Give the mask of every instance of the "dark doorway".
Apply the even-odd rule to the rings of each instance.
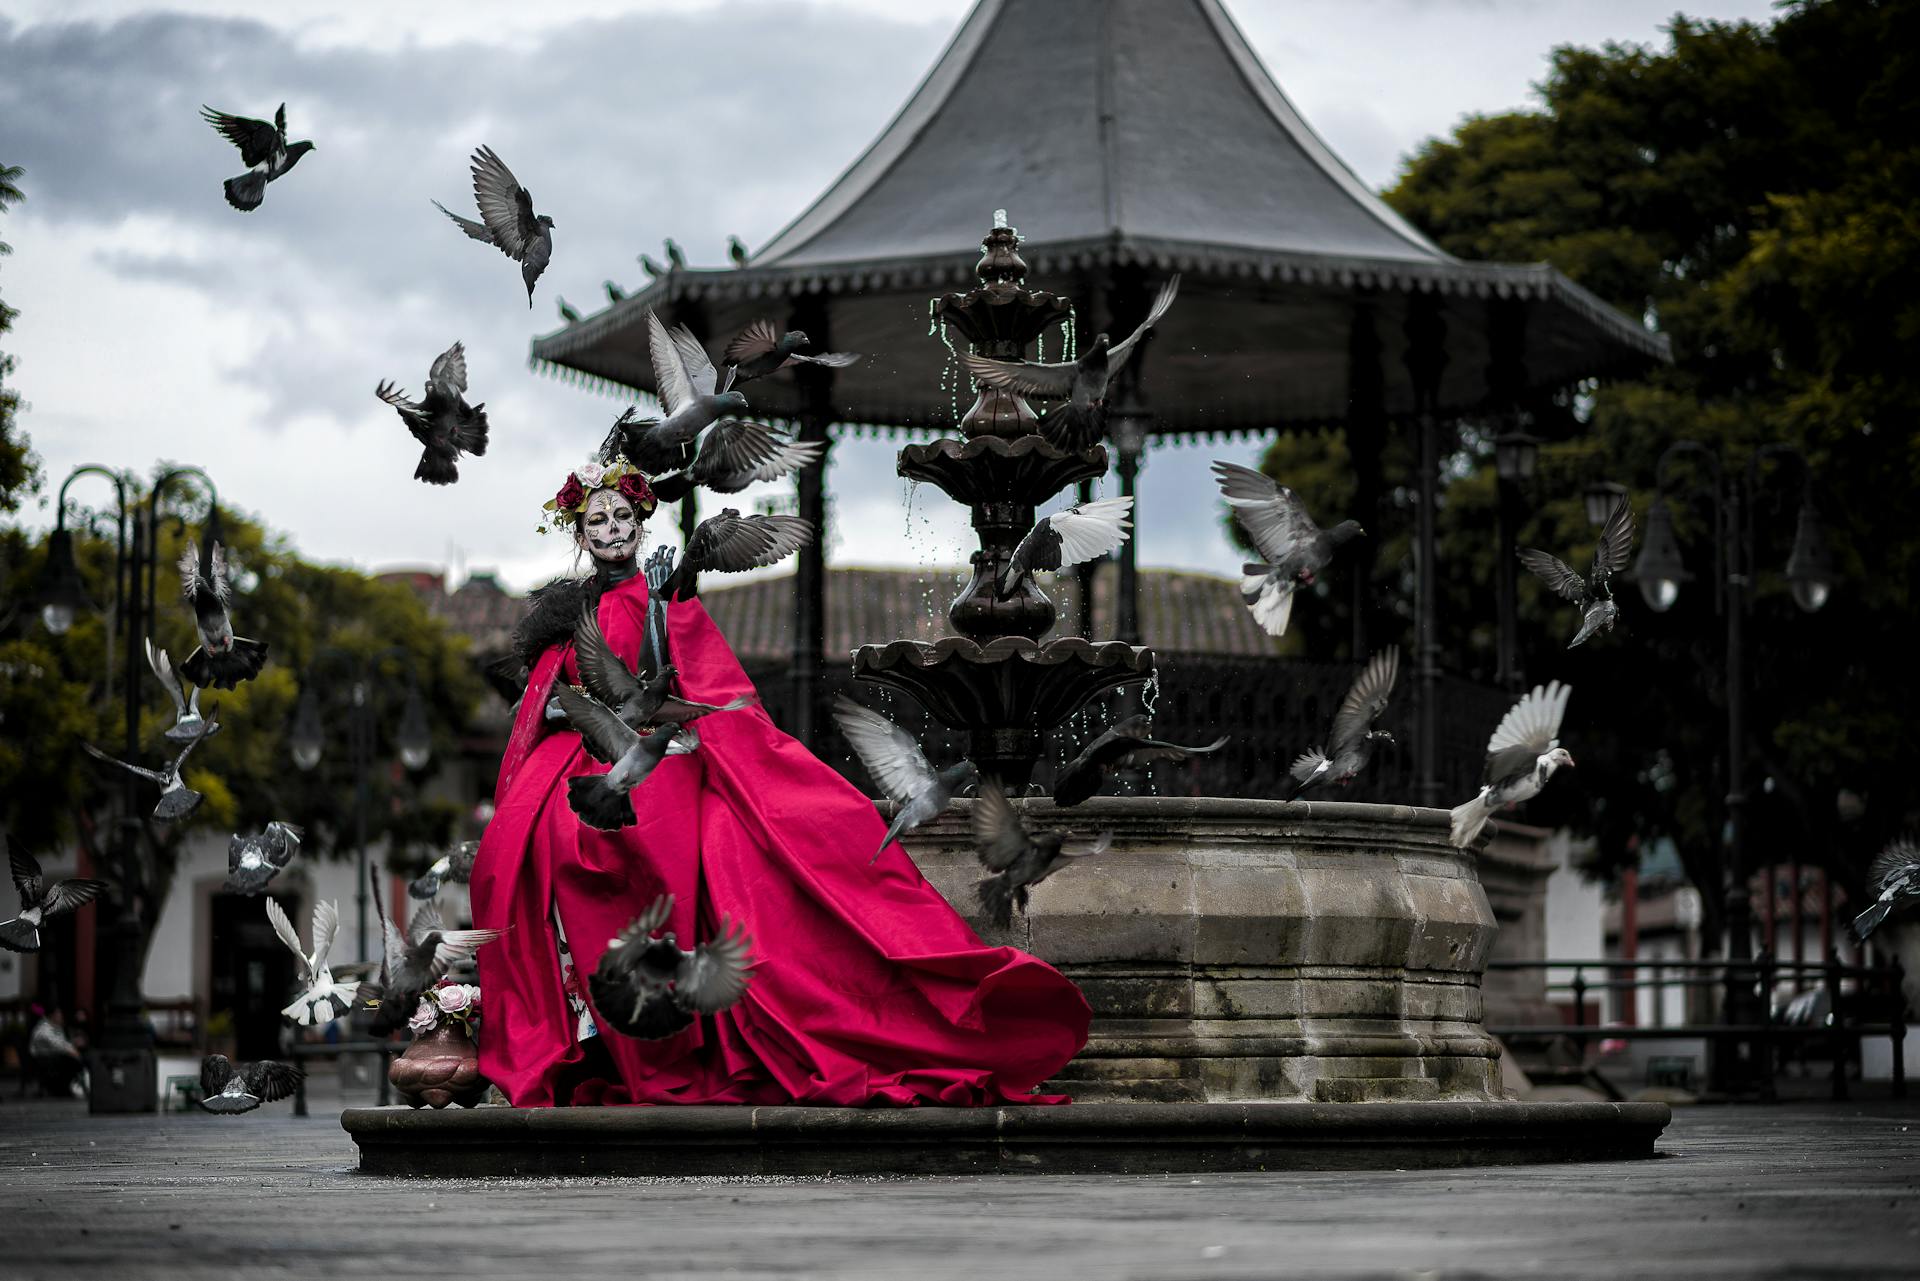
[[[281,1009],[290,998],[295,979],[295,959],[274,932],[266,916],[263,898],[216,892],[212,899],[211,967],[209,1001],[210,1014],[229,1013],[233,1020],[236,1057],[247,1061],[276,1057],[280,1048]],[[297,902],[282,902],[291,919],[300,919]]]

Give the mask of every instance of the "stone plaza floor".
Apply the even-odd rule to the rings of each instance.
[[[1457,1170],[1118,1177],[782,1178],[395,1180],[357,1173],[355,1147],[338,1125],[338,1089],[320,1085],[309,1119],[292,1118],[284,1102],[236,1119],[199,1114],[90,1118],[80,1103],[0,1097],[0,1278],[146,1278],[227,1276],[457,1277],[1026,1278],[1577,1278],[1920,1277],[1920,1099],[1679,1107],[1653,1161]]]

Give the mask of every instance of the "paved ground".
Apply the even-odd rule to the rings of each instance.
[[[17,1099],[0,1097],[0,1275],[8,1278],[266,1276],[429,1277],[743,1277],[1004,1278],[1524,1277],[1581,1278],[1915,1277],[1920,1274],[1920,1100],[1678,1108],[1657,1161],[1462,1171],[1184,1176],[1175,1178],[697,1179],[390,1181],[356,1173],[353,1146],[337,1124],[339,1098],[317,1092],[313,1118],[295,1121],[283,1103],[241,1119],[197,1114],[90,1119],[78,1104]]]

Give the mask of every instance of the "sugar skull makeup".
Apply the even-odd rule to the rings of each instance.
[[[597,489],[588,497],[575,538],[595,561],[606,564],[630,561],[637,553],[642,530],[641,519],[632,502],[613,489]]]

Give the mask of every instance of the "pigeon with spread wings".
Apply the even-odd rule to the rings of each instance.
[[[1585,579],[1553,554],[1534,548],[1524,548],[1517,553],[1523,565],[1557,594],[1581,609],[1582,623],[1567,648],[1579,646],[1594,635],[1610,631],[1620,613],[1611,591],[1611,577],[1627,566],[1633,545],[1634,531],[1631,505],[1623,496],[1611,510],[1601,532],[1589,576]]]
[[[195,686],[231,689],[258,674],[267,659],[267,643],[234,635],[229,610],[233,594],[224,546],[210,541],[204,556],[196,543],[189,541],[179,560],[183,595],[194,610],[199,645],[179,667]]]
[[[72,912],[92,901],[109,886],[107,881],[87,878],[68,878],[46,885],[37,859],[8,835],[9,870],[20,901],[20,912],[13,918],[0,923],[0,948],[21,953],[38,951],[42,945],[41,926],[48,918]]]
[[[1344,520],[1324,531],[1315,523],[1294,491],[1257,471],[1235,464],[1215,461],[1211,468],[1235,518],[1264,560],[1244,565],[1241,594],[1256,621],[1269,633],[1278,637],[1286,632],[1297,586],[1311,586],[1341,545],[1364,532],[1355,520]]]
[[[641,1039],[657,1039],[677,1033],[700,1014],[717,1013],[735,1005],[747,991],[753,965],[750,942],[742,923],[722,917],[717,935],[688,952],[680,948],[672,931],[663,930],[676,899],[667,893],[656,898],[643,913],[613,938],[587,981],[594,1008],[618,1032]]]
[[[792,554],[814,536],[812,523],[797,516],[758,514],[743,516],[735,509],[728,508],[698,524],[663,591],[668,599],[678,601],[697,596],[697,575],[704,571],[734,573],[772,565]]]
[[[483,405],[469,405],[463,397],[469,382],[463,343],[456,342],[432,362],[423,399],[415,403],[390,381],[382,381],[376,388],[376,397],[394,407],[404,425],[424,449],[413,477],[427,484],[446,485],[459,480],[458,460],[463,453],[478,457],[486,454],[489,427]]]
[[[231,835],[229,845],[229,868],[223,889],[246,897],[262,894],[272,879],[288,866],[297,852],[305,833],[298,826],[280,821],[270,821],[261,832],[247,836]]]
[[[907,831],[943,813],[956,791],[976,778],[974,763],[965,758],[936,772],[913,737],[889,719],[841,694],[835,698],[834,719],[876,784],[898,809],[870,863]]]
[[[201,1092],[200,1104],[206,1111],[225,1115],[240,1114],[257,1109],[262,1104],[293,1096],[305,1074],[292,1066],[274,1060],[234,1064],[225,1055],[211,1054],[203,1059],[200,1076]]]
[[[358,995],[374,1013],[373,1027],[384,1034],[406,1026],[427,988],[433,986],[455,963],[472,957],[477,948],[502,936],[505,931],[497,929],[446,930],[438,908],[429,902],[417,909],[404,931],[385,912],[378,868],[369,868],[373,899],[382,926],[383,954],[377,979],[359,986]]]
[[[620,455],[650,477],[692,467],[696,439],[718,420],[748,411],[747,397],[731,388],[731,371],[724,377],[717,371],[699,340],[682,324],[669,329],[651,309],[646,316],[649,355],[655,377],[656,390],[667,415],[662,419],[637,419],[630,410],[615,423],[601,449],[601,458],[609,461]]]
[[[535,213],[529,192],[489,147],[481,146],[472,154],[471,169],[474,193],[481,221],[460,217],[435,201],[436,206],[472,239],[492,245],[520,264],[531,309],[535,283],[551,260],[553,220],[549,215]]]
[[[679,698],[668,692],[678,670],[671,664],[664,665],[659,672],[643,680],[611,648],[604,636],[591,605],[584,609],[575,631],[575,661],[584,687],[591,696],[636,730],[655,724],[673,723],[683,724],[712,713],[736,710],[756,701],[749,695],[742,695],[721,706]]]
[[[301,1027],[323,1025],[347,1013],[355,999],[357,983],[335,980],[329,964],[329,956],[338,925],[337,903],[330,901],[317,902],[313,910],[311,922],[311,949],[302,946],[296,928],[273,897],[265,898],[266,915],[275,933],[296,957],[298,994],[281,1012],[284,1018]]]
[[[1291,799],[1312,788],[1328,784],[1346,786],[1370,761],[1376,742],[1394,742],[1391,732],[1371,728],[1388,706],[1397,676],[1400,654],[1397,645],[1373,656],[1349,689],[1334,716],[1331,733],[1325,750],[1313,747],[1294,760],[1288,772],[1295,782],[1286,799]]]
[[[164,737],[170,742],[178,744],[192,741],[199,737],[204,721],[199,708],[199,687],[195,685],[189,697],[178,679],[166,650],[156,648],[150,638],[145,642],[147,657],[151,668],[175,707],[176,723],[164,732]]]
[[[1026,908],[1030,888],[1077,859],[1104,852],[1111,846],[1113,832],[1103,832],[1092,838],[1079,838],[1068,832],[1031,832],[996,780],[983,778],[970,814],[976,852],[983,865],[995,874],[976,882],[977,901],[989,919],[1002,928],[1009,926],[1014,907]]]
[[[151,816],[162,821],[174,821],[185,818],[196,810],[203,798],[203,794],[185,785],[182,776],[184,763],[198,745],[218,729],[217,712],[208,716],[197,736],[181,748],[173,760],[157,771],[128,763],[106,754],[90,744],[82,743],[84,750],[98,760],[113,765],[156,783],[161,788],[161,795]]]
[[[1477,839],[1491,816],[1501,808],[1518,804],[1537,795],[1559,767],[1575,765],[1572,755],[1558,744],[1558,736],[1572,688],[1555,681],[1527,692],[1505,715],[1491,736],[1488,745],[1483,788],[1477,796],[1451,810],[1450,841],[1456,848],[1468,848]]]
[[[786,366],[804,363],[830,368],[842,368],[850,365],[861,359],[858,353],[830,352],[807,354],[799,350],[811,344],[805,332],[796,329],[781,333],[771,320],[762,318],[752,322],[731,340],[723,354],[723,362],[736,371],[738,381],[742,383],[768,375]]]
[[[1129,516],[1135,499],[1131,495],[1083,502],[1039,519],[1016,547],[996,583],[996,595],[1005,600],[1025,576],[1036,570],[1055,571],[1112,553],[1126,540],[1131,526]]]
[[[584,823],[601,831],[615,831],[638,821],[629,796],[668,755],[681,726],[671,722],[662,723],[645,734],[626,724],[617,713],[587,694],[563,682],[556,682],[553,692],[570,725],[580,734],[583,747],[594,760],[612,765],[607,772],[578,775],[567,780],[569,806]]]
[[[436,896],[443,883],[469,884],[480,841],[470,840],[459,843],[454,849],[431,864],[426,872],[409,883],[408,896],[417,900],[431,900]]]
[[[224,113],[203,105],[201,112],[203,118],[240,150],[243,163],[249,167],[249,173],[224,181],[223,188],[227,201],[236,210],[251,211],[261,206],[267,184],[285,175],[315,145],[310,141],[288,142],[286,136],[286,108],[283,102],[277,109],[273,123]]]
[[[1910,838],[1902,838],[1888,845],[1873,861],[1869,869],[1868,888],[1877,897],[1853,922],[1852,929],[1856,938],[1863,943],[1893,911],[1911,908],[1920,902],[1920,846]]]
[[[1108,776],[1118,769],[1144,765],[1159,761],[1178,761],[1219,750],[1229,740],[1224,736],[1205,746],[1187,746],[1151,738],[1151,718],[1144,714],[1135,714],[1122,719],[1097,736],[1058,772],[1054,788],[1054,804],[1064,807],[1078,805],[1096,794]]]

